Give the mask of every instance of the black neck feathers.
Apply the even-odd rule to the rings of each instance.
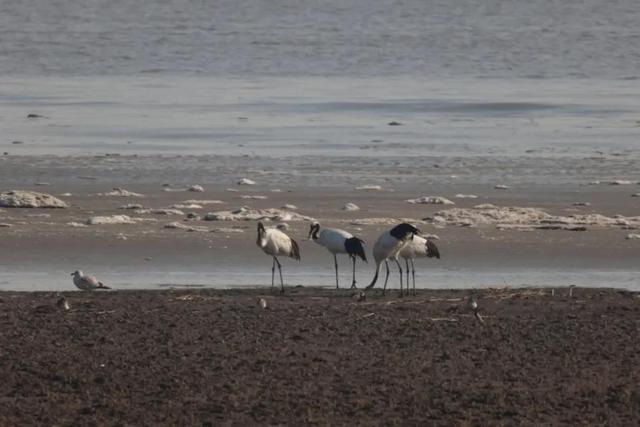
[[[405,240],[411,236],[419,233],[418,229],[412,225],[407,223],[401,223],[390,230],[390,235],[399,240]]]

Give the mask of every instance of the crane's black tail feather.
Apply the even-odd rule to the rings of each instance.
[[[431,258],[434,257],[440,259],[440,254],[438,249],[434,242],[430,240],[427,240],[426,244],[427,250],[427,257]]]
[[[363,245],[365,242],[357,237],[354,237],[346,239],[345,244],[345,248],[348,254],[355,257],[358,256],[365,262],[367,262],[365,251]]]

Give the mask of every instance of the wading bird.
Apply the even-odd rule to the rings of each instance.
[[[402,297],[402,287],[403,275],[401,266],[398,260],[399,253],[406,244],[413,239],[415,235],[419,233],[418,229],[410,224],[406,223],[402,223],[381,234],[377,240],[373,248],[373,252],[376,265],[375,275],[372,281],[366,288],[367,290],[373,288],[378,278],[382,262],[385,261],[386,271],[385,284],[382,292],[384,296],[389,275],[389,269],[387,260],[394,260],[399,268],[400,278],[400,292]]]
[[[339,229],[324,228],[320,232],[320,224],[314,221],[310,227],[309,236],[314,242],[326,248],[333,255],[335,268],[336,282],[336,288],[339,289],[338,269],[337,254],[348,254],[353,263],[353,272],[351,289],[356,288],[355,269],[356,257],[360,257],[365,262],[367,262],[366,256],[363,245],[364,241],[343,230]]]
[[[75,286],[81,290],[86,290],[88,291],[98,289],[111,289],[98,280],[93,276],[88,275],[84,275],[82,271],[78,270],[71,274],[73,277],[73,282]]]
[[[404,258],[406,264],[407,286],[407,295],[409,292],[409,261],[411,264],[411,271],[413,279],[413,295],[416,296],[415,276],[414,259],[426,257],[430,258],[434,257],[440,259],[440,254],[438,249],[434,242],[421,236],[416,235],[405,245],[404,245],[399,254],[400,257]]]
[[[273,257],[272,274],[272,289],[274,286],[274,281],[275,267],[277,264],[281,282],[281,292],[284,292],[284,287],[280,262],[276,256],[286,256],[300,261],[300,251],[297,242],[280,230],[273,228],[265,228],[263,224],[259,221],[257,228],[257,246],[261,248],[264,253]]]

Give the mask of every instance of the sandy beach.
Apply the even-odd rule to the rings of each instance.
[[[607,289],[562,289],[490,289],[479,291],[420,291],[416,297],[401,298],[370,293],[366,301],[356,302],[350,292],[288,287],[284,296],[262,289],[228,291],[200,290],[73,292],[63,294],[71,306],[67,312],[55,304],[62,294],[5,292],[0,295],[0,393],[3,402],[0,425],[48,424],[79,425],[108,423],[144,425],[293,424],[439,425],[536,424],[596,424],[635,425],[640,419],[638,323],[640,299],[637,293]],[[470,295],[476,298],[483,323],[477,320],[468,305]],[[261,297],[268,303],[264,310],[257,303]]]
[[[433,168],[405,176],[392,160],[356,159],[350,165],[353,175],[340,175],[350,158],[318,158],[310,163],[303,158],[274,161],[265,157],[160,157],[104,156],[100,157],[20,156],[0,156],[3,191],[14,189],[51,194],[69,206],[62,209],[0,208],[0,251],[2,255],[0,284],[4,290],[72,290],[68,275],[77,269],[97,274],[118,289],[155,288],[162,286],[257,286],[270,283],[270,261],[255,245],[257,217],[272,226],[282,223],[289,227],[287,231],[301,246],[302,262],[285,262],[285,279],[290,285],[333,286],[332,258],[323,248],[306,239],[312,218],[324,226],[348,229],[365,240],[367,254],[380,233],[402,219],[416,224],[424,234],[436,236],[442,256],[441,260],[418,260],[418,286],[429,288],[477,287],[502,285],[611,286],[637,290],[639,239],[629,239],[639,227],[636,175],[627,174],[628,184],[612,185],[613,178],[605,178],[595,186],[585,175],[579,181],[550,185],[505,179],[510,188],[496,189],[495,184],[473,183],[473,175],[444,179],[456,171],[444,170],[438,179]],[[374,266],[358,262],[358,281],[363,286],[372,279]],[[442,197],[454,204],[423,204],[406,202],[423,196]],[[620,158],[613,156],[591,172],[603,176]],[[345,256],[340,262],[344,282],[351,269]],[[237,185],[242,178],[252,179],[256,185]],[[354,203],[360,210],[344,211],[346,203]],[[187,191],[192,185],[201,185],[200,192]],[[96,218],[122,223],[114,224],[92,221]],[[397,174],[385,176],[385,166]],[[426,163],[420,158],[404,162]]]

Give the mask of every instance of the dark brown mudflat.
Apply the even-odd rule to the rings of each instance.
[[[332,424],[387,424],[498,425],[554,423],[636,425],[640,422],[640,299],[637,294],[609,289],[574,289],[572,298],[567,290],[511,289],[477,291],[476,295],[484,323],[480,323],[468,308],[468,291],[420,291],[417,297],[401,298],[370,293],[364,303],[353,300],[348,292],[296,288],[281,296],[262,290],[217,291],[209,290],[65,293],[72,309],[66,312],[55,304],[59,296],[49,293],[1,293],[0,302],[0,425],[107,425]],[[258,297],[267,300],[267,310],[259,306]]]

